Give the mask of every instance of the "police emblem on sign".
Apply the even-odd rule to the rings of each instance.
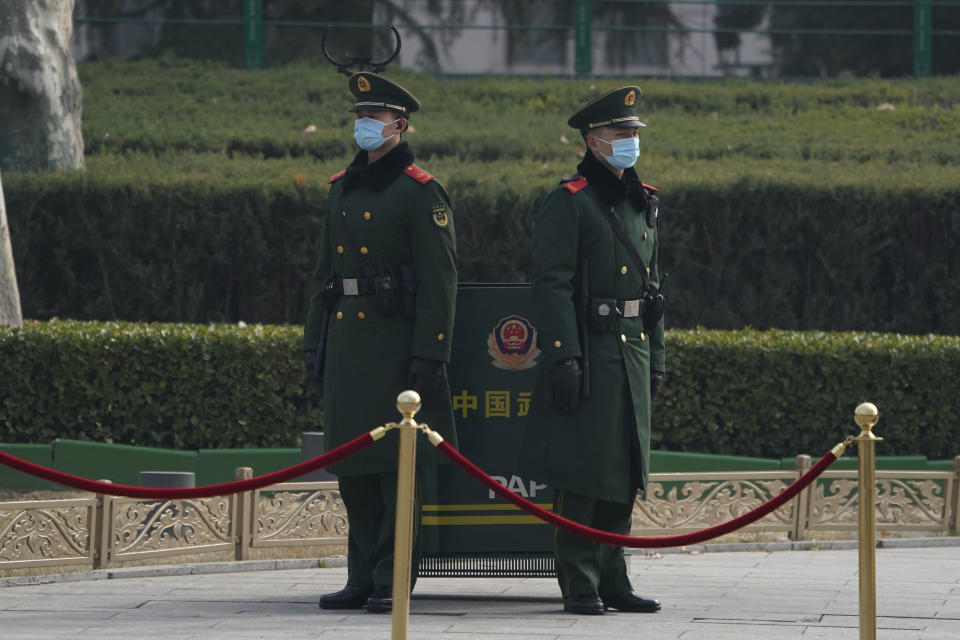
[[[488,353],[492,358],[493,366],[500,369],[517,371],[531,368],[537,365],[536,359],[541,352],[536,345],[537,332],[531,323],[523,317],[512,315],[500,320],[487,339]]]

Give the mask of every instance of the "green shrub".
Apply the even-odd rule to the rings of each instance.
[[[681,327],[739,328],[743,327],[796,329],[847,330],[960,334],[960,288],[945,285],[960,267],[960,189],[953,187],[922,189],[882,183],[839,185],[743,179],[724,185],[705,185],[669,190],[664,198],[667,206],[661,231],[661,267],[677,276],[671,284],[670,322]]]
[[[49,442],[59,437],[180,449],[294,446],[301,432],[315,430],[323,418],[312,393],[305,393],[305,377],[300,348],[302,332],[293,327],[259,326],[144,324],[55,321],[47,323],[27,322],[22,330],[0,327],[0,442]]]
[[[49,175],[5,175],[18,275],[26,316],[37,318],[59,317],[133,320],[287,322],[302,319],[307,275],[315,262],[320,221],[317,215],[327,185],[316,178],[296,186],[296,174],[259,176],[256,162],[226,163],[215,157],[184,155],[162,164],[146,158],[107,157],[84,172]]]
[[[662,188],[662,268],[671,274],[669,323],[675,327],[820,329],[960,333],[960,292],[947,284],[960,265],[959,78],[896,81],[862,80],[798,85],[731,80],[708,82],[645,79],[643,149],[638,169],[644,181]],[[297,65],[250,73],[213,63],[167,59],[82,64],[87,170],[59,175],[3,174],[25,314],[30,317],[161,321],[302,323],[328,176],[345,167],[354,153],[344,78],[325,65]],[[583,143],[564,123],[572,108],[622,79],[557,79],[502,77],[443,79],[393,69],[390,73],[424,101],[408,138],[424,166],[442,180],[454,201],[461,281],[523,281],[527,278],[529,245],[537,203],[561,176],[573,174]]]
[[[802,451],[818,457],[846,436],[860,433],[853,421],[854,408],[862,402],[871,402],[878,406],[881,418],[874,431],[885,440],[876,449],[880,455],[925,455],[932,459],[945,459],[960,454],[960,409],[955,401],[958,392],[956,372],[960,369],[960,337],[907,336],[887,334],[756,331],[724,332],[699,330],[667,332],[668,374],[664,390],[655,402],[653,443],[656,448],[754,456],[780,456]]]
[[[299,341],[303,331],[297,326],[176,325],[58,321],[26,323],[23,329],[0,328],[0,442],[48,442],[59,437],[182,449],[292,446],[303,431],[315,430],[322,420],[312,392],[306,393]],[[875,430],[884,438],[877,451],[883,455],[925,455],[931,459],[948,459],[960,453],[960,409],[956,404],[956,371],[960,369],[960,338],[859,333],[668,330],[668,382],[655,403],[653,441],[657,449],[766,457],[791,456],[802,451],[818,457],[849,434],[859,433],[851,418],[856,405],[867,400],[879,406],[881,419]]]
[[[683,161],[655,156],[641,162],[650,169],[647,181],[662,188],[662,268],[670,273],[668,321],[672,327],[765,328],[960,333],[960,290],[947,284],[960,269],[960,187],[952,167],[901,168],[887,164],[801,163],[786,161]],[[303,321],[308,284],[316,254],[327,177],[343,165],[333,161],[224,159],[213,154],[152,155],[94,156],[84,172],[52,175],[4,174],[8,212],[25,316],[36,318],[110,319],[195,322],[226,321],[297,324]],[[464,282],[524,281],[527,276],[529,246],[537,203],[561,175],[572,172],[574,160],[515,165],[443,158],[425,165],[444,182],[453,199],[458,234],[460,279]]]
[[[791,85],[733,80],[706,82],[643,79],[640,112],[650,126],[641,133],[645,150],[680,159],[755,158],[900,163],[958,164],[960,149],[954,142],[960,131],[960,78],[942,78],[917,81],[850,80],[842,83]],[[186,151],[249,155],[268,158],[297,157],[328,159],[353,153],[348,108],[351,100],[344,78],[327,65],[298,65],[255,72],[227,68],[223,64],[162,60],[84,63],[79,68],[85,94],[83,127],[87,155],[133,151],[160,153]],[[424,109],[410,119],[415,129],[410,137],[423,159],[451,156],[487,161],[526,162],[568,158],[571,148],[582,145],[578,133],[566,126],[567,116],[602,89],[623,85],[624,79],[593,78],[582,80],[488,76],[465,79],[443,79],[391,69],[390,73],[422,100]],[[895,111],[876,111],[887,102]],[[317,132],[302,132],[311,123]]]

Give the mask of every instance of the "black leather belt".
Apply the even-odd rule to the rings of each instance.
[[[620,300],[591,298],[591,305],[593,313],[596,317],[604,317],[609,316],[615,311],[620,317],[629,318],[639,317],[643,312],[644,303],[642,299],[628,300]]]

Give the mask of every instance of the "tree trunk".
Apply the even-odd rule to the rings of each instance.
[[[0,0],[0,123],[0,167],[6,170],[37,171],[76,169],[83,167],[83,143],[81,125],[82,91],[74,61],[69,49],[72,27],[73,0]]]
[[[8,226],[2,186],[2,179],[0,179],[0,326],[7,325],[17,327],[22,326],[21,308]]]

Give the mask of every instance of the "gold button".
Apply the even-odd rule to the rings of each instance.
[[[646,240],[648,236],[647,232],[644,232],[641,239]]]
[[[364,319],[366,317],[364,312],[361,311],[357,313],[357,317],[360,319]]]
[[[362,254],[366,255],[368,252],[368,248],[364,246],[363,245],[360,249],[361,254]]]
[[[343,313],[342,311],[338,311],[336,315],[337,319],[342,319],[343,317]]]
[[[556,340],[554,343],[554,345],[556,348],[560,348],[562,346],[562,342],[560,340]]]
[[[445,334],[441,332],[442,333],[438,333],[437,338],[438,341],[443,341],[445,337]]]
[[[347,215],[345,210],[342,210],[342,216],[346,216]]]
[[[646,337],[644,333],[642,331],[640,334],[640,338],[642,342],[645,341]]]
[[[364,219],[366,220],[370,220],[372,216],[371,212],[367,211],[366,210],[363,214]]]
[[[621,266],[620,271],[621,274],[625,274],[629,271],[628,270],[627,266]]]
[[[338,245],[337,247],[337,251],[339,254],[343,254],[344,252],[344,248],[342,245]]]
[[[646,267],[646,272],[648,276],[650,275],[651,271],[650,267]]]
[[[625,334],[621,334],[620,339],[621,337],[621,341],[625,343],[627,341],[627,337]]]

